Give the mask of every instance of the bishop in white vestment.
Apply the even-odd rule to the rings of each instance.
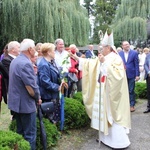
[[[99,54],[99,58],[92,59],[88,59],[79,58],[79,64],[82,69],[82,89],[83,99],[86,109],[87,113],[91,119],[91,127],[95,129],[99,130],[99,121],[100,123],[100,129],[101,133],[100,140],[105,144],[113,148],[125,148],[129,146],[130,142],[128,137],[129,129],[131,129],[130,105],[129,102],[129,95],[127,82],[125,68],[122,60],[120,56],[116,53],[115,53],[110,45],[103,45],[103,49],[101,54]],[[99,73],[101,73],[101,77],[99,81]],[[99,104],[101,105],[99,108]]]

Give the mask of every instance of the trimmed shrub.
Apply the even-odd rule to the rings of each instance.
[[[56,126],[53,124],[47,119],[43,118],[43,121],[47,137],[47,149],[50,149],[51,147],[56,145],[58,140],[60,136],[60,132],[58,131]],[[37,135],[36,144],[36,148],[37,150],[41,150],[43,149],[42,144],[40,138],[40,126],[38,118],[37,121]],[[9,128],[11,130],[15,132],[16,132],[16,122],[17,121],[13,120],[10,125]]]
[[[137,82],[136,81],[135,88],[136,99],[143,98],[141,99],[146,99],[147,97],[147,92],[146,83],[144,82]]]
[[[74,94],[72,98],[75,99],[83,104],[83,101],[82,92],[78,92]]]
[[[65,121],[64,130],[71,129],[75,129],[87,126],[88,125],[90,120],[86,112],[85,107],[81,104],[82,103],[72,98],[65,98],[65,109],[64,107],[65,113]]]
[[[0,131],[1,140],[0,141],[0,150],[30,150],[30,145],[28,141],[27,141],[20,135],[11,131]]]

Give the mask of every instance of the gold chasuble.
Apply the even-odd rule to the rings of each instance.
[[[122,59],[121,59],[119,55],[113,52],[109,53],[106,57],[105,55],[105,61],[107,58],[107,61],[106,61],[100,65],[100,62],[98,58],[92,59],[86,59],[80,58],[80,62],[82,67],[82,89],[83,99],[86,109],[88,115],[91,119],[91,127],[95,129],[99,130],[99,104],[100,104],[101,104],[100,108],[100,130],[106,135],[108,135],[108,128],[113,125],[113,122],[126,128],[130,129],[131,127],[130,109],[128,88],[126,74]],[[101,72],[101,87],[99,82],[98,82],[100,70]],[[101,96],[100,93],[100,86],[101,88]],[[99,103],[99,99],[100,100],[102,101]]]

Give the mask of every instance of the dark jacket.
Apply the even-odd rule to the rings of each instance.
[[[8,55],[4,57],[2,61],[3,64],[6,69],[7,69],[7,70],[9,74],[9,70],[10,64],[11,62],[14,58],[9,55]]]
[[[6,70],[7,70],[8,74],[9,77],[9,72],[10,64],[11,62],[14,58],[9,55],[5,56],[2,60],[2,63]],[[6,80],[5,79],[7,91],[8,93],[8,90],[9,78]]]
[[[148,54],[147,55],[145,59],[144,67],[145,71],[145,80],[147,78],[150,73],[150,53]]]
[[[0,100],[1,102],[3,97],[5,103],[7,103],[7,84],[8,76],[8,72],[1,62],[0,63]]]
[[[38,66],[38,81],[40,90],[41,98],[42,99],[47,100],[45,101],[50,101],[52,99],[58,99],[59,97],[59,93],[60,79],[60,75],[58,70],[56,66],[55,67],[55,63],[51,63],[49,62],[44,58],[42,58]]]
[[[92,54],[91,50],[87,50],[85,53],[86,58],[92,58],[93,55]]]

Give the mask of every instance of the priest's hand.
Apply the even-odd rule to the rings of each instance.
[[[100,54],[99,53],[98,57],[101,63],[103,63],[105,60],[104,55]]]
[[[70,52],[70,57],[74,58],[75,60],[79,61],[79,58],[76,54],[75,52],[75,54],[71,53]]]

